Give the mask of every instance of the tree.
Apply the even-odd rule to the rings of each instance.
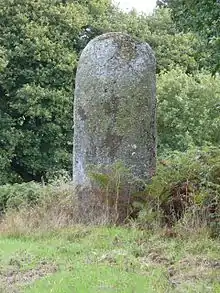
[[[170,70],[176,66],[181,67],[187,72],[191,73],[198,70],[201,62],[203,62],[206,51],[202,49],[204,44],[200,41],[194,33],[183,33],[179,32],[171,17],[170,9],[163,8],[158,10],[151,16],[141,14],[141,15],[134,12],[129,13],[125,13],[115,10],[115,13],[112,13],[104,23],[106,23],[105,30],[108,31],[121,31],[129,34],[143,41],[148,42],[155,52],[157,61],[157,74],[163,70]]]
[[[72,110],[74,75],[81,46],[81,35],[85,26],[92,25],[97,21],[97,15],[104,13],[110,5],[108,1],[90,1],[89,7],[82,1],[70,1],[66,3],[56,0],[15,0],[0,0],[0,92],[1,96],[0,113],[0,138],[0,164],[1,176],[0,183],[16,180],[39,180],[49,171],[64,169],[71,169],[72,139],[73,134]]]
[[[157,116],[158,122],[158,140],[159,152],[163,152],[167,149],[184,151],[190,146],[202,146],[207,144],[219,146],[220,142],[220,90],[220,79],[212,77],[210,73],[204,72],[198,73],[195,75],[189,75],[177,68],[165,73],[161,73],[158,77],[157,95],[158,99],[158,112]]]
[[[177,24],[180,29],[188,32],[190,30],[197,33],[206,40],[207,47],[210,51],[210,56],[209,60],[211,69],[213,73],[220,71],[220,53],[219,55],[220,47],[220,1],[218,0],[167,0],[167,4],[172,10],[172,16],[174,20]]]

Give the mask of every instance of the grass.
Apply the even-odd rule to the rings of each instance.
[[[106,293],[110,292],[119,293],[191,293],[220,293],[220,249],[219,226],[219,189],[214,190],[206,187],[210,186],[217,188],[219,184],[210,185],[210,181],[204,186],[203,177],[210,179],[210,174],[204,176],[205,165],[195,171],[201,177],[195,185],[202,189],[190,189],[188,174],[191,169],[191,162],[195,159],[189,159],[190,164],[182,163],[182,159],[172,165],[167,164],[151,185],[151,193],[164,204],[164,190],[169,204],[164,206],[147,197],[145,201],[140,201],[141,209],[137,218],[125,221],[126,225],[120,227],[109,223],[117,223],[117,216],[120,211],[118,203],[123,203],[123,197],[118,191],[118,178],[123,181],[121,175],[111,178],[99,176],[100,181],[108,179],[108,184],[90,199],[90,204],[84,211],[80,208],[74,193],[73,185],[60,182],[54,185],[44,186],[40,185],[35,186],[23,184],[18,191],[15,186],[6,186],[0,190],[4,202],[7,198],[7,209],[0,219],[0,293]],[[211,221],[203,211],[204,207],[206,212],[212,202],[208,202],[206,207],[190,200],[190,206],[181,204],[183,214],[178,220],[174,208],[188,197],[203,196],[203,186],[206,194],[217,199],[212,216],[217,216]],[[175,221],[165,229],[165,219],[164,215],[172,217]],[[29,201],[33,194],[33,189],[35,193],[34,203]],[[180,168],[190,165],[185,171]],[[179,166],[180,171],[176,171],[175,166]],[[112,221],[112,217],[116,216],[116,221]],[[114,204],[109,205],[111,198]],[[122,195],[126,194],[122,187]],[[87,222],[91,224],[86,226]]]
[[[220,245],[219,240],[209,238],[206,233],[182,237],[166,237],[162,230],[155,233],[137,230],[136,228],[75,226],[67,228],[58,229],[53,231],[29,233],[28,235],[6,234],[2,233],[0,237],[0,292],[9,293],[13,292],[32,293],[95,293],[99,292],[138,293],[154,292],[158,293],[171,292],[220,292]]]

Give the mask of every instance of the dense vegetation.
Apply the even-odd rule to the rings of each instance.
[[[182,0],[157,0],[159,7],[170,7],[173,20],[174,20],[178,28],[187,32],[191,30],[200,36],[205,44],[210,53],[209,57],[209,62],[208,66],[213,74],[220,71],[220,58],[219,54],[220,44],[220,21],[219,23],[220,15],[220,0],[192,0],[188,1]]]
[[[152,16],[138,15],[133,11],[127,14],[112,6],[111,1],[105,0],[78,1],[40,0],[36,1],[26,0],[0,0],[0,93],[1,97],[0,112],[0,184],[34,180],[36,181],[47,180],[49,174],[62,170],[71,171],[71,160],[73,128],[72,113],[74,76],[80,53],[90,39],[99,34],[109,31],[123,31],[149,43],[155,51],[157,59],[158,87],[158,150],[160,155],[168,151],[179,150],[184,151],[190,146],[200,146],[208,144],[218,146],[220,142],[220,135],[219,131],[220,123],[220,80],[217,74],[219,61],[219,55],[215,54],[219,40],[218,3],[209,6],[209,11],[203,1],[198,2],[200,13],[197,19],[183,0],[181,6],[176,5],[177,1],[168,1],[168,5],[173,9],[165,7],[158,8]],[[201,27],[201,14],[205,25]],[[207,28],[210,28],[210,36],[207,36]],[[185,11],[183,16],[180,11]]]

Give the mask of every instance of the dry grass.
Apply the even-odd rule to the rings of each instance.
[[[7,235],[28,235],[34,233],[41,233],[58,229],[72,226],[76,224],[97,225],[113,225],[121,224],[139,229],[148,229],[156,231],[167,225],[163,220],[163,214],[158,204],[153,201],[149,201],[147,205],[142,205],[142,210],[135,220],[129,216],[132,214],[131,205],[125,205],[125,195],[127,194],[122,191],[118,192],[118,196],[117,205],[115,205],[115,199],[114,195],[101,188],[91,192],[91,190],[83,190],[83,194],[80,201],[78,200],[79,190],[75,191],[72,182],[66,183],[62,182],[58,184],[47,186],[41,186],[40,188],[45,188],[42,196],[35,205],[26,204],[22,204],[19,209],[8,209],[6,214],[2,218],[0,222],[0,233]],[[197,207],[192,206],[185,209],[182,217],[172,225],[163,230],[163,236],[170,238],[178,237],[179,238],[184,238],[187,236],[204,233],[210,233],[210,228],[207,219],[207,213],[199,211]],[[110,200],[106,201],[106,193],[113,198],[113,204]],[[47,193],[45,196],[46,189]]]
[[[37,204],[32,205],[30,204],[23,204],[18,208],[9,208],[0,221],[0,233],[9,236],[16,236],[27,235],[35,233],[42,233],[72,226],[76,224],[99,225],[108,225],[116,222],[117,215],[112,209],[111,212],[109,208],[100,198],[100,193],[93,192],[84,190],[84,195],[86,199],[82,201],[79,201],[76,195],[72,182],[71,182],[47,187],[48,192],[45,197],[45,191],[43,192],[44,196],[38,200]],[[43,186],[39,188],[44,188]]]
[[[39,231],[49,231],[60,228],[69,226],[77,221],[77,204],[76,199],[74,195],[74,190],[72,184],[66,184],[68,183],[57,186],[52,186],[49,191],[49,193],[46,197],[39,200],[37,205],[32,206],[27,204],[21,206],[18,210],[13,209],[9,209],[3,217],[0,224],[0,232],[7,235],[17,235],[28,234]]]

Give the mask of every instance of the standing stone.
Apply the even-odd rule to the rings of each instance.
[[[130,168],[133,174],[141,179],[146,180],[150,179],[155,170],[156,130],[155,112],[156,108],[156,89],[155,58],[152,50],[147,43],[142,43],[132,38],[128,35],[120,33],[108,33],[97,37],[91,41],[82,52],[79,62],[76,77],[74,108],[74,162],[73,173],[75,186],[87,187],[90,186],[90,180],[88,174],[88,167],[91,165],[107,165],[119,161],[123,161],[124,165]]]

